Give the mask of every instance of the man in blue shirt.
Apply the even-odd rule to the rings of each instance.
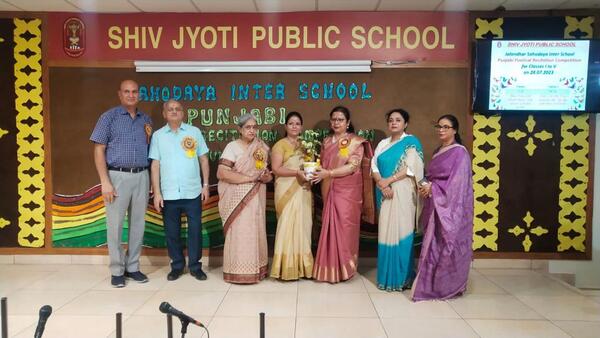
[[[182,274],[185,267],[185,259],[180,241],[181,231],[181,217],[184,212],[187,216],[188,230],[188,265],[190,274],[199,280],[204,280],[208,277],[202,270],[202,265],[200,261],[202,251],[201,214],[202,202],[209,198],[209,163],[207,155],[208,151],[205,141],[199,129],[189,124],[183,123],[184,113],[182,105],[177,100],[168,100],[163,106],[163,116],[167,122],[165,126],[155,132],[152,138],[149,156],[152,160],[151,169],[151,177],[154,196],[154,206],[158,212],[162,211],[168,252],[171,260],[171,271],[166,278],[171,281],[176,280]]]
[[[121,105],[107,111],[101,115],[90,138],[94,145],[94,161],[101,183],[102,195],[106,208],[107,242],[110,259],[111,283],[114,287],[124,287],[126,277],[141,283],[148,282],[148,277],[139,271],[139,260],[143,239],[149,187],[148,160],[148,147],[152,130],[151,118],[136,108],[139,101],[138,84],[131,79],[121,82],[118,94]],[[124,218],[127,212],[129,229],[128,236],[128,248],[126,253],[121,244]]]

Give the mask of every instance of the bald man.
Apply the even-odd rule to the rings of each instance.
[[[118,96],[121,104],[107,111],[101,115],[90,138],[94,145],[94,161],[101,182],[102,194],[106,209],[107,241],[110,259],[111,283],[113,287],[125,287],[125,277],[141,283],[145,283],[149,279],[140,271],[139,264],[145,225],[145,215],[149,196],[148,149],[152,132],[152,122],[150,117],[137,109],[139,99],[138,84],[132,80],[125,80],[119,85]],[[122,245],[123,221],[127,214],[129,228],[127,252]]]

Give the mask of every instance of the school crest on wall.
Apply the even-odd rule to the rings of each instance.
[[[63,28],[63,48],[66,54],[71,57],[75,58],[81,56],[85,51],[86,46],[85,25],[81,19],[75,17],[71,17],[65,21]]]

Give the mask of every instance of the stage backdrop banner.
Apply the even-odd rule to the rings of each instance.
[[[127,68],[96,68],[50,67],[50,96],[69,99],[51,99],[53,204],[52,209],[52,235],[54,247],[93,247],[105,244],[105,216],[92,155],[93,147],[89,137],[100,114],[118,103],[117,92],[120,81],[129,78],[135,78],[140,86],[140,109],[152,116],[155,131],[165,124],[161,112],[163,103],[171,97],[181,101],[188,116],[188,121],[202,130],[208,145],[211,168],[211,185],[216,184],[215,172],[220,155],[226,144],[239,136],[235,123],[240,115],[247,112],[255,115],[260,129],[258,135],[270,145],[283,137],[285,117],[289,111],[298,111],[304,116],[304,128],[318,131],[321,136],[328,133],[330,109],[339,104],[347,106],[352,113],[352,122],[360,134],[375,144],[385,136],[386,128],[385,112],[393,108],[404,107],[411,115],[408,131],[421,139],[428,160],[438,143],[433,127],[438,116],[451,112],[457,115],[462,126],[467,124],[467,99],[464,94],[467,78],[467,68],[375,69],[370,73],[232,73],[210,74],[175,73],[137,73]],[[223,244],[222,228],[217,206],[216,189],[212,189],[211,198],[203,208],[204,247],[214,247]],[[146,215],[145,246],[164,247],[164,232],[162,226],[162,216],[149,205]],[[377,229],[375,225],[363,225],[361,248],[365,250],[376,243]],[[268,185],[270,190],[267,194],[267,226],[270,233],[274,233],[275,221],[272,185]],[[316,225],[320,218],[318,195],[315,205]],[[318,237],[318,227],[313,232]]]
[[[299,13],[172,13],[108,14],[48,13],[49,60],[117,61],[122,60],[187,60],[191,61],[268,60],[369,60],[415,62],[429,61],[438,62],[466,62],[468,58],[468,14],[460,12],[316,12]]]

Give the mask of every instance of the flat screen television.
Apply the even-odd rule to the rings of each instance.
[[[474,48],[473,77],[473,111],[481,113],[517,113],[536,112],[559,113],[600,113],[600,40],[574,40],[491,40],[477,41]]]

